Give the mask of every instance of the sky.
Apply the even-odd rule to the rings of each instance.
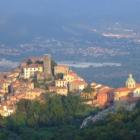
[[[64,15],[82,14],[86,14],[86,13],[90,14],[90,12],[95,15],[95,13],[104,15],[105,13],[107,14],[114,13],[128,14],[126,13],[138,14],[137,12],[139,11],[140,7],[140,0],[0,0],[0,13],[4,15],[7,14],[27,13],[28,14],[40,14],[38,15],[46,14],[47,12]]]
[[[37,34],[44,34],[44,27],[51,35],[51,31],[55,33],[57,29],[54,30],[54,28],[59,28],[65,25],[66,26],[70,24],[80,23],[84,23],[88,24],[97,22],[107,21],[105,22],[114,21],[119,21],[128,23],[133,24],[140,23],[140,0],[0,0],[0,39],[1,37],[3,41],[7,38],[9,39],[8,40],[13,38],[10,37],[24,37],[31,34],[35,34],[35,29]]]

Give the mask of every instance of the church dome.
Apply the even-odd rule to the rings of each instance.
[[[130,88],[135,88],[136,87],[136,83],[135,79],[134,79],[132,74],[130,74],[126,82],[126,87],[132,89]]]

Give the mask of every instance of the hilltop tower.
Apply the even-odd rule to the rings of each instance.
[[[46,79],[52,79],[52,64],[51,55],[45,54],[43,57],[44,71],[45,80]]]
[[[132,74],[130,74],[126,82],[126,87],[130,89],[136,88],[136,83],[135,79],[134,79]]]

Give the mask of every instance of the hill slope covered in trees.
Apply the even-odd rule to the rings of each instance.
[[[93,126],[92,124],[85,128],[80,129],[80,125],[83,119],[87,116],[92,113],[96,113],[98,111],[88,106],[83,104],[81,99],[77,96],[69,95],[68,97],[53,95],[55,96],[47,95],[42,102],[38,101],[33,101],[23,100],[19,102],[17,106],[17,110],[15,114],[7,118],[0,118],[0,139],[3,140],[28,140],[26,139],[33,140],[94,140],[92,139],[99,140],[140,140],[140,106],[138,102],[136,106],[132,111],[127,111],[121,107],[116,113],[112,114],[110,113],[105,119],[97,122]]]

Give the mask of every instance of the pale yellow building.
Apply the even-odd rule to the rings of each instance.
[[[58,79],[60,80],[56,80],[55,83],[55,87],[67,87],[68,83],[66,80],[64,80]]]
[[[1,91],[3,94],[8,93],[9,87],[11,83],[11,81],[5,80],[1,80],[0,83]]]
[[[44,72],[43,71],[43,66],[41,65],[36,64],[32,64],[32,65],[27,66],[23,68],[24,78],[24,79],[28,79],[35,76],[35,74],[39,72],[40,73]]]
[[[3,117],[7,117],[14,113],[15,111],[15,107],[14,106],[10,106],[4,105],[5,106],[0,106],[0,115]]]
[[[81,91],[86,88],[88,84],[83,80],[75,80],[70,83],[69,84],[69,90],[72,91]]]
[[[66,87],[57,87],[56,89],[56,93],[60,95],[64,95],[67,96],[68,92],[68,88]]]
[[[70,72],[66,75],[64,75],[64,80],[66,80],[68,82],[73,82],[74,80],[78,80],[79,78],[77,74],[73,72]]]
[[[54,67],[54,74],[56,75],[61,73],[65,75],[68,74],[69,70],[69,67],[65,65],[58,65]]]
[[[44,91],[44,90],[36,88],[36,89],[31,90],[27,91],[25,92],[27,93],[25,93],[23,98],[25,99],[32,100],[36,99],[41,96],[41,95]]]

